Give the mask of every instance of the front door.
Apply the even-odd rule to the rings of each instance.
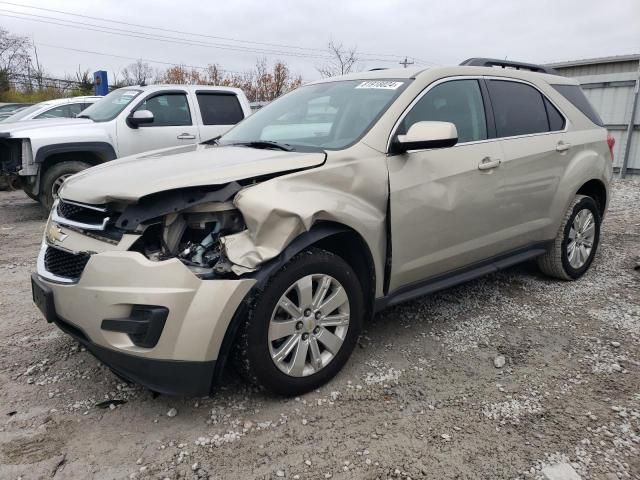
[[[120,119],[117,126],[118,150],[120,157],[126,156],[143,152],[167,147],[191,144],[199,141],[199,134],[196,122],[192,113],[193,108],[185,91],[173,91],[154,94],[151,94],[136,106],[132,112],[139,110],[148,110],[153,113],[154,119],[152,123],[140,125],[136,128],[132,128],[125,119]]]
[[[479,79],[446,80],[429,89],[415,102],[401,122],[396,133],[406,133],[409,126],[418,121],[447,121],[455,124],[458,132],[458,145],[448,148],[413,151],[388,157],[390,189],[392,261],[390,292],[398,288],[469,264],[499,253],[499,233],[504,227],[496,194],[498,188],[502,153],[499,140],[490,140]]]

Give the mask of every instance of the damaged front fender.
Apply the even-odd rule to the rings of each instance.
[[[318,222],[327,221],[346,226],[356,231],[364,239],[372,255],[377,275],[377,291],[382,291],[383,266],[386,253],[386,217],[388,178],[384,156],[372,156],[370,162],[353,162],[348,159],[334,161],[320,169],[311,170],[273,179],[244,189],[237,193],[233,202],[244,218],[246,230],[220,238],[226,257],[232,264],[232,271],[238,275],[254,271],[262,264],[276,257],[298,236],[309,231]]]

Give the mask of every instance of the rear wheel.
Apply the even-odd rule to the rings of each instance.
[[[48,210],[50,210],[54,202],[58,197],[58,193],[65,180],[71,176],[81,171],[91,167],[91,165],[80,161],[64,161],[55,164],[48,168],[42,177],[39,200],[42,205]]]
[[[284,395],[296,395],[315,389],[335,376],[344,365],[351,354],[361,330],[363,311],[363,296],[359,282],[352,268],[341,258],[327,251],[313,248],[297,255],[271,279],[265,288],[255,299],[241,332],[237,350],[236,363],[249,380],[262,385],[273,392]]]
[[[567,211],[552,247],[547,253],[538,258],[538,266],[546,275],[565,280],[573,280],[582,276],[589,268],[595,256],[599,243],[601,219],[598,207],[594,199],[587,196],[577,195]]]

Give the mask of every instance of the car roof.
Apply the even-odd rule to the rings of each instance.
[[[96,101],[104,98],[100,96],[77,96],[75,97],[70,97],[57,99],[53,99],[44,101],[37,104],[43,107],[61,105],[69,103],[80,102],[90,100],[94,100]]]
[[[120,88],[125,89],[139,89],[144,91],[148,91],[172,89],[186,90],[191,92],[196,91],[208,90],[213,91],[225,91],[237,93],[242,92],[240,88],[224,86],[206,85],[191,84],[189,85],[181,84],[155,84],[151,85],[134,85]]]
[[[493,76],[513,78],[533,82],[542,79],[548,83],[557,84],[579,84],[576,80],[558,75],[534,72],[526,70],[511,68],[476,66],[457,66],[421,67],[382,69],[376,69],[367,71],[351,73],[345,75],[327,78],[315,81],[310,84],[347,80],[373,80],[406,79],[417,79],[438,76],[444,77],[460,75]]]

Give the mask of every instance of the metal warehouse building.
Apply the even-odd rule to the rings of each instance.
[[[616,141],[614,152],[614,169],[619,172],[622,168],[622,174],[629,173],[640,174],[640,107],[638,99],[640,80],[640,55],[625,55],[563,62],[548,64],[564,76],[576,78],[581,84],[586,95],[601,116],[606,127],[614,137]],[[633,115],[635,121],[631,121]]]

